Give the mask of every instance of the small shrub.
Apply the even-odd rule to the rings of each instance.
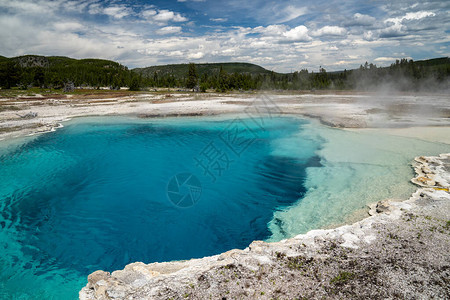
[[[355,274],[350,272],[342,271],[344,272],[340,272],[337,276],[332,279],[331,278],[330,284],[339,285],[344,284],[351,280],[355,277]]]

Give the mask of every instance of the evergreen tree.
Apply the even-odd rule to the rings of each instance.
[[[218,81],[216,89],[220,92],[224,92],[228,90],[229,89],[228,76],[227,72],[224,70],[222,66],[221,65],[218,77]]]
[[[197,85],[198,77],[195,64],[193,63],[189,63],[188,75],[187,82],[186,84],[187,88],[192,89],[196,87]]]
[[[34,75],[34,85],[38,87],[42,87],[44,85],[45,81],[45,76],[43,68],[39,67],[38,66],[35,70]]]
[[[129,90],[132,91],[139,91],[140,89],[140,85],[138,77],[134,76],[133,76],[131,80],[131,82],[129,86]]]
[[[6,68],[5,81],[5,87],[8,89],[17,85],[19,80],[19,69],[14,62],[10,61],[7,64]]]

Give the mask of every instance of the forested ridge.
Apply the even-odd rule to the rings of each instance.
[[[126,67],[116,62],[98,59],[83,59],[79,60],[65,57],[49,57],[30,55],[11,58],[0,56],[0,87],[26,89],[31,87],[60,88],[69,83],[77,87],[88,87],[92,88],[107,87],[113,88],[128,87],[132,90],[154,87],[187,88],[201,91],[214,90],[222,92],[230,90],[255,90],[259,89],[268,90],[300,90],[323,89],[358,90],[371,90],[383,88],[391,88],[404,91],[430,90],[449,90],[450,59],[447,57],[418,61],[403,59],[395,61],[388,67],[378,67],[374,64],[366,62],[357,69],[334,72],[327,72],[322,66],[316,72],[305,69],[286,74],[274,72],[253,64],[245,63],[178,64],[174,65],[155,66],[130,70]]]
[[[66,57],[61,57],[55,56],[49,57],[29,55],[11,58],[0,57],[0,86],[4,88],[17,87],[24,89],[31,87],[38,87],[61,88],[69,82],[78,87],[83,86],[95,87],[104,86],[116,87],[125,86],[132,86],[133,80],[137,81],[137,75],[133,73],[126,67],[116,62],[98,59],[83,59],[79,60]]]

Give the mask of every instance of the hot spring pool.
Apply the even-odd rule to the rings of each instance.
[[[324,127],[315,122],[291,117],[266,118],[258,120],[246,118],[196,118],[145,120],[123,117],[75,119],[56,131],[1,147],[0,158],[0,298],[37,299],[76,299],[89,273],[99,269],[113,271],[135,261],[149,262],[186,259],[216,254],[235,248],[245,248],[254,240],[279,240],[315,228],[338,224],[369,203],[389,197],[405,198],[416,188],[408,182],[413,173],[410,164],[415,155],[426,154],[430,155],[448,151],[448,145],[383,135],[361,134]]]

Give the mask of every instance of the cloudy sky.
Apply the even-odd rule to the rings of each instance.
[[[9,57],[27,54],[58,55],[80,58],[101,58],[115,60],[131,68],[169,63],[238,61],[254,63],[279,72],[287,72],[304,69],[315,71],[321,66],[330,71],[357,67],[366,61],[382,66],[404,57],[416,60],[436,57],[449,56],[450,34],[450,0],[437,1],[397,0],[393,1],[371,0],[280,0],[274,1],[248,0],[133,0],[129,1],[113,0],[0,0],[0,55]]]

